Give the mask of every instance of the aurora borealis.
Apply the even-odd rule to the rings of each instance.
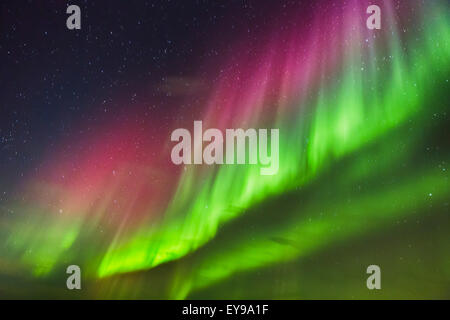
[[[366,29],[366,9],[373,1],[322,1],[282,2],[265,6],[256,2],[243,8],[239,2],[212,9],[223,13],[222,24],[194,37],[195,29],[184,31],[193,39],[173,45],[170,59],[158,69],[162,76],[144,77],[146,65],[158,65],[158,59],[137,49],[133,58],[141,64],[127,73],[123,88],[108,92],[108,86],[92,77],[84,107],[64,131],[58,134],[45,150],[33,150],[36,138],[25,147],[33,149],[31,164],[16,177],[9,166],[2,166],[0,185],[5,192],[0,203],[0,297],[113,299],[148,298],[154,299],[219,298],[235,299],[384,298],[450,298],[450,235],[448,168],[449,155],[448,114],[450,63],[450,5],[446,0],[375,1],[382,9],[382,30]],[[202,120],[204,128],[279,128],[279,171],[273,176],[260,175],[259,165],[176,166],[170,162],[170,132],[177,128],[191,126],[194,120]],[[8,136],[9,120],[22,96],[5,94],[2,104],[2,151],[4,160],[15,142]],[[120,33],[97,64],[111,60],[94,73],[106,73],[112,84],[117,80],[107,72],[114,67],[116,41],[132,48],[137,39],[127,40],[131,31]],[[83,273],[83,291],[71,292],[65,288],[65,268],[72,263],[80,266]],[[383,273],[383,290],[371,293],[365,286],[365,268],[371,264],[379,264]],[[59,106],[45,107],[52,112],[38,122],[68,122],[64,107],[83,103],[68,97]],[[249,20],[260,27],[236,24],[234,35],[223,26],[231,14],[244,21],[252,10],[259,13]],[[209,45],[215,49],[200,62],[183,61],[177,50],[189,52],[207,51]],[[75,32],[82,37],[94,38],[102,23],[88,19],[87,27]],[[1,50],[15,55],[7,36],[0,30]],[[78,67],[92,64],[87,54],[78,53]],[[47,90],[64,85],[53,79]],[[94,41],[89,48],[102,46],[102,41]],[[94,76],[87,74],[77,71],[80,79]],[[75,90],[63,91],[70,97],[76,96]],[[2,15],[13,2],[2,5]],[[88,6],[82,10],[93,11],[101,8]],[[215,38],[223,38],[224,43],[213,44]],[[207,11],[205,21],[216,15]],[[162,19],[154,31],[168,22]],[[59,58],[66,61],[72,50]],[[119,30],[127,30],[127,24],[123,22]],[[176,68],[188,70],[179,75]]]

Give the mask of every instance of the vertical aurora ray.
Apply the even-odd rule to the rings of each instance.
[[[281,128],[280,159],[283,163],[277,176],[265,177],[259,176],[259,168],[247,166],[225,166],[209,174],[190,167],[180,180],[177,193],[173,198],[169,211],[184,211],[183,215],[157,228],[154,233],[146,227],[120,246],[110,248],[100,268],[99,275],[104,276],[118,271],[122,272],[153,266],[185,255],[214,237],[219,225],[239,215],[247,208],[272,195],[279,194],[302,185],[319,173],[325,165],[376,139],[389,130],[399,125],[418,111],[427,88],[427,80],[435,71],[442,72],[448,68],[449,50],[449,39],[446,35],[446,10],[436,9],[431,13],[437,17],[435,21],[427,21],[423,43],[415,44],[411,51],[416,53],[409,56],[399,47],[400,43],[392,14],[388,18],[389,24],[379,39],[370,39],[373,43],[372,50],[381,50],[375,57],[366,54],[369,49],[365,45],[364,36],[369,37],[370,33],[364,28],[365,14],[355,15],[353,9],[364,14],[364,3],[353,2],[345,13],[337,18],[341,24],[345,21],[342,41],[323,41],[319,51],[323,54],[332,50],[329,44],[345,43],[341,56],[342,66],[331,75],[320,74],[320,70],[327,64],[326,56],[322,57],[322,64],[316,62],[314,72],[324,83],[318,85],[318,97],[305,106],[296,106],[296,100],[287,102],[288,106],[276,106],[283,111],[278,114],[273,126]],[[259,112],[267,102],[260,97],[269,96],[270,87],[264,83],[274,70],[263,66],[268,65],[275,70],[279,67],[275,61],[266,62],[263,57],[262,69],[257,72],[258,76],[237,89],[242,95],[233,92],[215,94],[220,97],[230,97],[235,104],[230,104],[228,108],[233,108],[234,118],[226,124],[213,123],[210,127],[239,127],[242,122],[248,127],[257,126]],[[156,243],[159,247],[154,255],[146,256],[141,261],[136,261],[137,252],[148,252]],[[313,109],[311,118],[305,117],[302,108]],[[382,62],[370,65],[370,58],[377,58]],[[322,25],[318,33],[326,33],[327,26]],[[290,121],[293,114],[297,114],[297,119],[293,125]],[[277,60],[269,49],[268,59]],[[248,108],[256,111],[247,116]],[[292,65],[287,64],[286,71],[291,70]],[[379,79],[373,83],[374,73]],[[240,105],[238,101],[244,101],[248,105]],[[339,81],[323,80],[329,77]],[[384,51],[376,47],[387,46]],[[248,87],[259,88],[246,91]],[[300,54],[299,61],[305,59]],[[362,66],[367,66],[368,70],[363,70]],[[354,25],[362,26],[355,30]],[[407,60],[413,61],[407,66]],[[216,119],[223,118],[215,114]],[[295,83],[288,86],[295,88]],[[299,68],[304,67],[297,62]],[[226,109],[225,114],[231,113]]]
[[[130,134],[128,125],[114,133],[123,142],[113,147],[108,138],[97,138],[92,144],[94,149],[79,161],[85,174],[73,173],[63,184],[38,178],[29,200],[9,208],[27,215],[0,226],[0,239],[7,243],[0,251],[6,263],[0,269],[15,274],[31,268],[32,277],[53,277],[60,266],[74,260],[82,265],[89,280],[102,279],[130,272],[147,270],[180,259],[180,266],[167,281],[167,297],[184,298],[237,274],[304,257],[337,242],[371,232],[429,205],[429,193],[438,204],[449,198],[447,173],[423,162],[411,175],[401,166],[417,154],[415,147],[422,139],[422,132],[409,132],[408,123],[421,123],[425,131],[427,114],[446,112],[440,104],[435,106],[427,101],[448,79],[450,71],[450,14],[446,1],[409,1],[399,12],[390,1],[383,1],[383,30],[369,31],[365,26],[367,1],[352,0],[341,9],[326,3],[320,7],[331,18],[323,20],[324,12],[316,11],[312,29],[300,28],[294,23],[265,37],[254,47],[236,46],[236,56],[227,64],[211,92],[203,114],[204,127],[227,128],[280,128],[280,167],[277,176],[261,176],[258,166],[243,165],[214,167],[191,166],[175,171],[165,163],[169,158],[168,132],[161,135],[163,143],[142,143],[142,154],[131,151],[130,144],[144,140],[139,132]],[[377,183],[377,175],[391,175],[397,169],[400,178],[387,188]],[[240,232],[232,235],[219,233],[239,225],[240,219],[248,219],[256,225],[255,230],[236,227]],[[354,186],[372,182],[373,187],[344,201]],[[118,217],[99,235],[96,229],[112,211]],[[64,170],[50,166],[50,175],[57,175],[69,167],[63,159],[56,161]],[[272,224],[260,224],[258,215],[270,217]],[[291,17],[292,22],[300,17],[300,13]],[[148,156],[148,149],[159,156]],[[99,296],[109,295],[106,288]],[[22,268],[14,270],[16,262]],[[264,204],[272,209],[265,212]]]

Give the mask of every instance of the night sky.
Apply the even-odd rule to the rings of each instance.
[[[183,299],[188,298],[212,299],[405,298],[450,298],[450,293],[449,142],[450,9],[447,1],[322,0],[318,1],[61,1],[3,0],[0,4],[0,298]],[[206,128],[276,128],[280,130],[280,170],[275,176],[261,176],[257,165],[176,166],[170,161],[170,133],[177,128],[192,128],[193,120],[202,120]],[[82,267],[83,291],[66,289],[66,266],[73,264]],[[366,289],[366,267],[379,264],[383,273],[382,291]],[[382,30],[368,30],[366,7],[373,2],[382,9]],[[81,7],[81,30],[67,30],[68,4]]]
[[[131,114],[146,104],[149,110],[145,118],[167,113],[166,117],[170,117],[171,108],[183,108],[169,90],[164,90],[164,84],[171,79],[183,78],[190,79],[205,76],[205,67],[223,59],[232,53],[231,43],[237,34],[242,41],[257,41],[256,35],[264,30],[274,10],[286,14],[296,1],[287,1],[276,5],[268,3],[255,6],[251,2],[233,1],[220,2],[198,1],[75,1],[69,3],[79,5],[82,11],[82,29],[69,31],[66,27],[66,10],[68,3],[61,1],[3,1],[1,7],[1,22],[0,42],[2,67],[1,80],[2,93],[1,106],[1,176],[8,188],[29,170],[38,170],[41,156],[52,149],[65,137],[83,139],[82,130],[90,130],[110,117],[121,121],[124,113]],[[167,127],[170,120],[158,121],[157,126]]]

